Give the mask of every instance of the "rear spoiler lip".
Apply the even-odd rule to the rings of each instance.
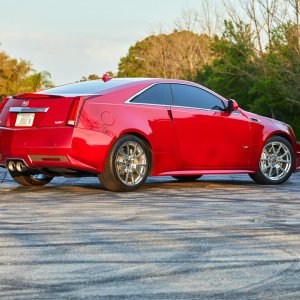
[[[49,98],[56,97],[60,97],[62,96],[47,95],[43,94],[29,93],[24,93],[20,94],[13,96],[13,99],[36,99]]]
[[[12,97],[15,99],[38,99],[51,98],[60,97],[58,98],[72,97],[76,97],[95,96],[103,96],[100,94],[53,94],[31,93],[23,93]]]

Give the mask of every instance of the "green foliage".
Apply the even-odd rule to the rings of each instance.
[[[246,24],[241,23],[235,25],[231,22],[225,22],[225,30],[222,37],[215,37],[212,47],[215,58],[212,63],[199,70],[194,80],[218,92],[228,98],[233,98],[237,100],[242,108],[261,114],[281,120],[292,125],[299,139],[300,137],[300,66],[299,33],[296,26],[290,23],[279,26],[273,32],[271,38],[272,47],[268,45],[263,53],[259,53],[255,48],[254,39],[250,27]]]
[[[0,102],[5,96],[14,95],[20,93],[27,92],[31,92],[39,90],[43,88],[47,88],[53,86],[52,82],[50,80],[51,75],[47,72],[37,72],[32,69],[30,62],[23,60],[18,60],[10,57],[4,52],[0,52]]]
[[[170,34],[152,35],[130,47],[128,54],[120,60],[118,76],[123,77],[163,77],[168,78],[191,79],[212,89],[226,97],[236,99],[242,108],[267,116],[281,120],[292,125],[300,140],[300,29],[294,24],[290,22],[272,29],[268,43],[263,51],[258,51],[256,45],[257,36],[249,24],[243,22],[235,23],[231,21],[224,21],[224,32],[222,36],[214,36],[213,38],[188,31],[175,31]]]
[[[152,35],[141,41],[137,42],[134,46],[130,47],[128,55],[120,59],[118,77],[153,77],[190,79],[194,77],[198,69],[211,62],[212,56],[210,48],[211,39],[206,34],[199,35],[188,30],[178,31],[176,30],[169,34],[164,34]]]

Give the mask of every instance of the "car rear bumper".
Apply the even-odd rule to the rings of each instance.
[[[24,129],[6,128],[0,127],[0,165],[5,166],[10,159],[19,159],[24,161],[29,168],[35,168],[58,167],[76,169],[93,172],[101,172],[103,169],[107,153],[112,140],[110,136],[99,132],[83,129],[70,127],[52,128],[28,128]]]

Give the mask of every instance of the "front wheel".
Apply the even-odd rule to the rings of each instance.
[[[125,135],[118,140],[112,148],[106,162],[103,172],[98,175],[101,182],[105,189],[113,191],[133,191],[140,187],[145,181],[151,167],[151,154],[149,145],[139,138],[133,135]]]
[[[289,142],[285,139],[278,136],[274,136],[268,140],[262,151],[259,163],[258,172],[254,174],[248,174],[255,182],[262,184],[271,184],[273,185],[282,183],[289,179],[292,174],[293,170],[293,166],[295,162],[295,156],[293,148]]]
[[[14,181],[24,186],[42,186],[48,184],[54,177],[47,176],[43,174],[39,173],[29,174],[31,173],[23,173],[12,171],[9,170],[9,172]]]

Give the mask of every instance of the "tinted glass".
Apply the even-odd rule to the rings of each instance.
[[[219,110],[223,110],[224,108],[223,102],[218,98],[210,93],[206,91],[196,87],[185,85],[176,84],[172,84],[173,102],[174,105],[181,106],[200,108],[209,109]]]
[[[124,79],[113,79],[106,82],[105,82],[101,80],[94,80],[76,83],[61,86],[49,89],[39,92],[39,94],[54,95],[75,94],[75,95],[88,94],[94,94],[108,89],[126,84],[132,82],[132,81]]]
[[[171,105],[172,96],[170,86],[169,84],[158,84],[151,87],[134,98],[131,102],[140,103],[156,104],[165,105]]]

